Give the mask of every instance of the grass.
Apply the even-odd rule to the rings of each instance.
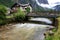
[[[58,30],[56,32],[55,29],[53,31],[55,32],[54,35],[50,36],[48,34],[46,40],[60,40],[60,16],[58,19],[57,17],[58,23]]]
[[[54,35],[53,40],[60,40],[60,17],[58,18],[57,18],[59,22],[58,26],[58,30],[57,31]]]

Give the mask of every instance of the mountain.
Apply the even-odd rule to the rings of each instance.
[[[19,3],[23,4],[27,4],[29,0],[18,0]]]
[[[37,0],[40,2],[38,3],[48,4],[48,1],[46,0]]]
[[[36,0],[19,0],[18,2],[22,4],[24,4],[29,3],[34,11],[42,11],[46,9],[42,7],[37,4]],[[39,3],[48,4],[48,1],[46,0],[38,0]]]
[[[60,2],[56,2],[55,4],[60,4]]]
[[[51,11],[52,10],[60,11],[60,2],[56,2],[55,4],[51,5],[49,6],[48,0],[19,0],[18,2],[22,4],[26,4],[29,3],[34,11],[46,11],[50,10],[50,8],[47,8],[51,6],[53,6],[54,7],[51,7]],[[48,6],[48,7],[47,7],[44,7],[39,4],[48,4]],[[54,6],[53,5],[55,5],[56,3],[56,6]]]
[[[56,9],[53,10],[60,11],[60,5],[56,5],[54,8]]]
[[[0,5],[4,5],[8,7],[10,7],[15,3],[11,0],[0,0]]]
[[[18,3],[25,4],[29,3],[31,6],[34,12],[35,11],[44,11],[48,10],[48,8],[44,8],[44,7],[38,5],[36,1],[37,0],[3,0],[5,1],[1,0],[0,0],[0,4],[4,5],[8,7],[10,7],[15,3],[18,1]],[[46,0],[39,0],[37,1],[41,4],[48,4],[48,1]]]
[[[18,0],[18,2],[23,3],[28,3],[29,1],[33,1],[29,3],[31,3],[37,1],[35,0]],[[40,2],[38,3],[48,4],[48,1],[46,0],[37,0]]]

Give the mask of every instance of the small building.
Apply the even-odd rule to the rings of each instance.
[[[29,12],[32,12],[32,7],[28,4],[30,3],[26,4],[15,3],[11,8],[11,12],[16,12],[18,7],[20,7],[20,8],[23,12],[27,12],[27,10],[25,9],[29,8],[30,9]]]

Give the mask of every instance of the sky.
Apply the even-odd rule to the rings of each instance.
[[[44,7],[51,8],[57,5],[57,4],[54,3],[60,2],[60,0],[48,0],[48,3],[50,4],[40,4],[38,0],[36,0],[36,3],[40,6]]]

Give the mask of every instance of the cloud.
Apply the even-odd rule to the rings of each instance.
[[[51,8],[57,5],[56,2],[60,2],[60,0],[48,0],[48,3],[50,4],[40,4],[38,0],[36,0],[37,5],[44,7]]]

